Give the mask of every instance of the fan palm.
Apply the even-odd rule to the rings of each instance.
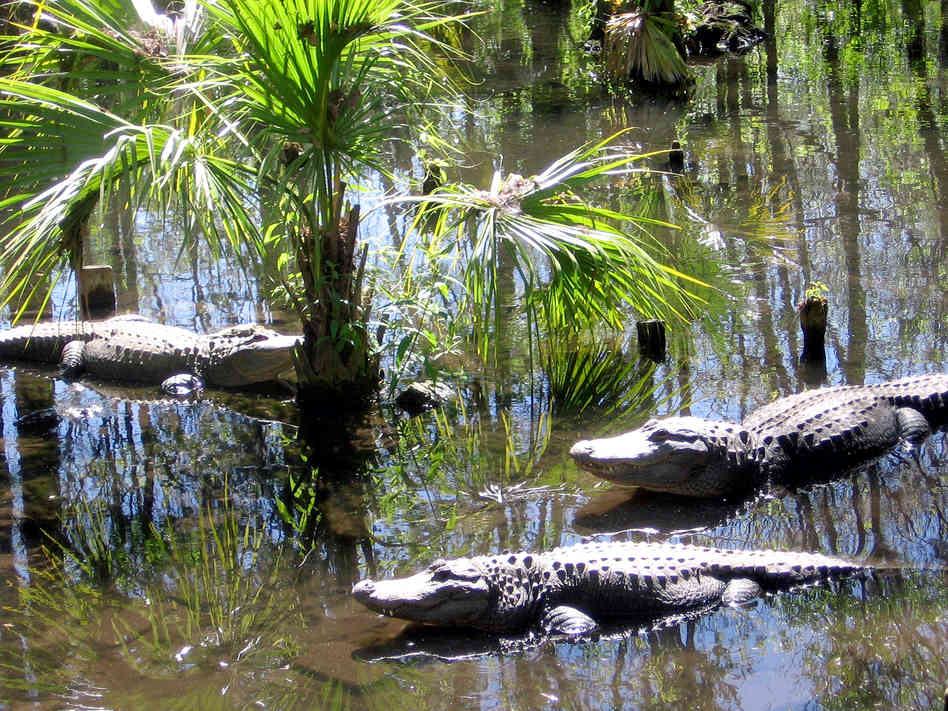
[[[136,204],[178,208],[188,239],[204,238],[216,249],[228,246],[247,259],[263,259],[280,267],[282,287],[303,323],[304,341],[298,364],[301,403],[339,402],[338,393],[369,394],[377,387],[377,347],[367,336],[369,298],[363,292],[368,249],[358,242],[359,207],[347,203],[347,184],[360,170],[381,169],[380,148],[413,111],[450,87],[440,60],[452,50],[431,37],[431,30],[457,19],[438,16],[440,4],[387,0],[231,0],[197,6],[188,3],[179,17],[159,16],[146,0],[58,0],[27,5],[33,17],[2,60],[0,84],[0,175],[8,186],[0,204],[9,214],[0,247],[4,270],[0,293],[6,301],[37,288],[33,274],[79,266],[86,221],[124,180]],[[498,176],[487,192],[463,187],[431,198],[453,215],[440,220],[441,235],[472,219],[479,226],[466,273],[470,298],[488,315],[496,308],[496,262],[505,252],[518,255],[527,287],[527,300],[554,325],[572,322],[571,312],[619,323],[618,307],[624,300],[661,302],[678,277],[623,233],[624,216],[583,205],[576,193],[587,181],[626,167],[629,159],[597,145],[573,153],[531,180]],[[535,253],[546,256],[547,271],[532,266]],[[257,209],[263,194],[271,210]]]
[[[433,239],[449,239],[465,255],[453,261],[464,265],[462,277],[478,335],[487,336],[500,320],[503,305],[500,293],[498,270],[502,261],[512,265],[522,287],[522,300],[535,336],[562,331],[576,332],[604,325],[622,331],[629,305],[640,313],[686,318],[699,301],[682,284],[701,284],[662,263],[663,248],[646,230],[650,227],[675,228],[668,223],[641,215],[628,215],[589,204],[580,198],[585,188],[612,175],[635,170],[633,163],[648,156],[629,154],[610,147],[618,136],[579,148],[556,161],[540,173],[530,177],[496,172],[487,191],[467,185],[453,185],[427,196],[416,222],[431,226]],[[491,338],[481,338],[482,350],[486,356]],[[431,213],[438,215],[432,226]]]
[[[286,285],[304,326],[301,393],[359,381],[371,387],[378,374],[365,336],[361,288],[366,251],[355,249],[359,210],[345,204],[345,178],[357,167],[373,166],[380,143],[393,131],[393,109],[426,90],[437,69],[415,45],[422,41],[437,46],[422,30],[444,20],[427,15],[433,6],[371,0],[233,0],[207,6],[208,21],[187,7],[183,19],[157,15],[146,0],[134,0],[134,7],[118,0],[60,0],[50,6],[35,6],[36,18],[3,61],[12,78],[0,80],[0,100],[6,112],[0,123],[6,130],[0,168],[10,187],[3,203],[13,214],[2,247],[6,270],[0,288],[6,300],[34,288],[33,273],[80,262],[82,229],[97,203],[122,179],[132,183],[137,200],[181,208],[189,238],[204,234],[216,248],[228,242],[240,252],[249,246],[259,254],[286,249],[295,261],[297,278]],[[262,224],[255,217],[254,198],[267,189],[281,205],[280,224]],[[136,12],[143,31],[125,30]],[[283,170],[276,159],[290,155]]]
[[[613,15],[606,23],[603,47],[603,53],[606,72],[613,80],[623,82],[630,79],[637,79],[649,84],[678,86],[691,80],[691,74],[678,49],[671,38],[678,30],[672,15],[667,13],[652,13],[642,9]]]

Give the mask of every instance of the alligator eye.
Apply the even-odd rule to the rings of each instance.
[[[437,582],[443,582],[453,578],[454,576],[452,571],[447,567],[440,567],[432,572],[432,579]]]
[[[666,440],[670,435],[669,431],[663,428],[659,428],[650,433],[648,439],[651,441],[655,441],[657,442]]]

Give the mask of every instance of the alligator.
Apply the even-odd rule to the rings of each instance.
[[[473,628],[499,634],[535,628],[546,634],[577,636],[595,632],[603,621],[664,616],[749,602],[764,593],[818,582],[829,577],[866,574],[865,566],[820,554],[758,550],[730,550],[671,543],[600,542],[558,548],[545,553],[522,552],[435,561],[426,570],[406,578],[375,581],[368,579],[355,584],[352,591],[354,598],[375,612],[420,623]]]
[[[864,386],[841,386],[810,390],[776,400],[749,415],[742,424],[685,416],[652,419],[638,429],[614,437],[579,441],[569,451],[580,467],[601,478],[654,491],[696,497],[738,494],[770,483],[784,483],[805,479],[808,473],[855,464],[900,445],[911,452],[948,416],[948,374],[931,374]]]
[[[204,335],[178,327],[160,324],[139,316],[116,316],[103,321],[72,321],[48,322],[16,327],[0,333],[0,359],[59,364],[64,377],[74,379],[85,373],[104,379],[158,384],[167,381],[172,392],[182,381],[171,379],[186,374],[195,375],[211,387],[239,388],[258,384],[282,382],[293,374],[293,354],[300,337],[284,335],[255,324],[240,324]]]

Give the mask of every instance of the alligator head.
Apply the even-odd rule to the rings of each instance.
[[[733,432],[739,428],[731,423],[721,423],[690,416],[649,420],[643,427],[615,437],[580,441],[571,448],[570,453],[580,467],[604,479],[655,491],[694,496],[711,496],[735,488],[733,480],[738,473],[727,469],[726,448]]]
[[[256,383],[283,380],[293,381],[295,374],[292,354],[301,340],[298,336],[284,335],[258,325],[238,325],[218,332],[210,336],[210,366],[206,378],[210,384],[226,387],[241,387]]]
[[[381,581],[364,580],[353,586],[352,595],[369,609],[388,615],[417,622],[459,626],[474,625],[487,615],[491,599],[490,586],[482,569],[469,558],[448,561],[440,560],[433,563],[425,570],[415,575],[405,578]]]

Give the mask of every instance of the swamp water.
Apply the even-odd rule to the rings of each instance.
[[[528,175],[580,143],[632,127],[620,141],[639,153],[683,143],[685,175],[618,179],[596,195],[601,201],[666,219],[684,228],[663,235],[677,266],[729,292],[710,292],[706,315],[693,325],[672,324],[668,361],[655,367],[635,363],[634,347],[613,368],[629,366],[615,414],[569,414],[551,401],[576,370],[537,367],[525,350],[524,326],[512,319],[501,335],[502,365],[464,379],[458,405],[409,420],[385,409],[356,433],[367,454],[347,483],[313,482],[296,446],[294,409],[263,398],[216,395],[195,404],[149,404],[147,391],[79,387],[21,367],[0,369],[4,445],[0,497],[2,576],[0,634],[0,702],[9,708],[632,709],[941,708],[948,674],[948,589],[943,568],[948,560],[948,442],[943,431],[930,438],[917,462],[886,457],[846,472],[816,472],[808,486],[740,502],[682,502],[619,491],[576,469],[566,453],[575,440],[635,427],[650,415],[679,413],[740,420],[753,409],[815,381],[853,385],[948,369],[945,329],[948,312],[948,81],[945,19],[934,2],[894,9],[842,4],[764,3],[765,23],[774,38],[747,55],[699,67],[690,101],[608,96],[591,77],[577,20],[567,5],[506,4],[481,21],[477,114],[459,113],[467,138],[465,179],[483,184],[499,154],[506,170]],[[357,579],[410,574],[438,558],[565,545],[588,537],[821,551],[905,572],[819,586],[646,629],[611,629],[599,639],[576,643],[406,630],[403,622],[374,616],[349,598]],[[116,219],[97,248],[121,276],[121,307],[202,331],[242,319],[278,320],[230,263],[191,253],[178,265],[177,245],[147,218],[132,225]],[[801,369],[796,306],[812,282],[825,283],[830,303],[826,375]],[[362,233],[390,245],[389,216],[379,214]]]

